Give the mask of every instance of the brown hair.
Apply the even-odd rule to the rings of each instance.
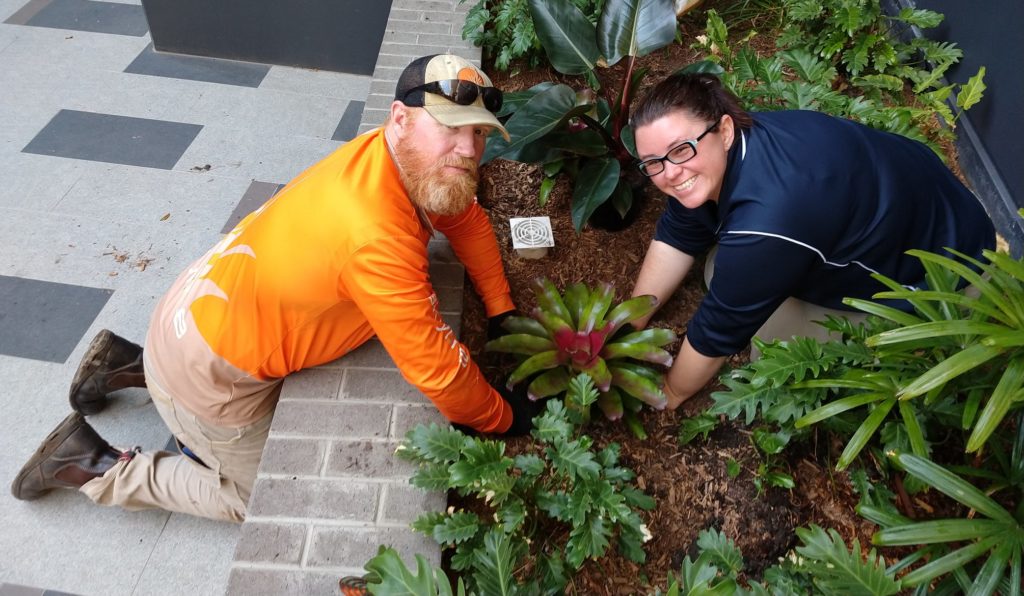
[[[750,129],[753,123],[751,116],[740,106],[738,98],[732,93],[723,87],[717,76],[709,73],[677,73],[670,76],[658,84],[644,96],[630,118],[631,127],[635,130],[675,111],[682,110],[695,117],[711,123],[718,121],[724,114],[730,115],[736,126],[743,130]]]

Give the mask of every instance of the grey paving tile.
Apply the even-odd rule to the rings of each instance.
[[[365,102],[359,101],[350,101],[346,107],[341,119],[332,137],[332,140],[339,141],[349,141],[357,135],[358,128]]]
[[[247,215],[261,206],[281,189],[285,184],[264,182],[253,180],[229,217],[222,228],[220,233],[226,233],[230,231]]]
[[[25,148],[23,152],[95,161],[165,169],[172,169],[203,127],[199,125],[62,109]]]
[[[0,596],[42,596],[44,592],[43,589],[14,584],[2,583],[0,586]]]
[[[16,19],[13,23],[32,26],[141,37],[149,31],[142,6],[91,0],[57,0],[41,1],[33,0],[21,11],[7,20]]]
[[[268,65],[211,58],[161,53],[155,52],[151,43],[139,55],[123,72],[130,73],[256,88],[260,85],[270,68]]]
[[[150,558],[137,583],[131,590],[132,596],[165,596],[169,594],[179,594],[193,596],[221,596],[225,591],[234,553],[242,528],[234,523],[213,521],[175,513],[170,517],[153,550]]]
[[[4,305],[0,315],[0,354],[60,363],[66,360],[112,294],[110,290],[6,276],[0,276],[0,304]]]
[[[17,25],[24,25],[50,3],[52,0],[31,0],[7,18],[3,23]]]
[[[250,569],[236,566],[232,568],[226,593],[229,596],[276,595],[333,596],[339,594],[338,581],[340,575],[336,572],[314,572],[309,570],[287,569]],[[353,573],[362,573],[361,569],[353,569]]]

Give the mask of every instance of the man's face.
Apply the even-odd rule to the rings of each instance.
[[[472,202],[476,193],[478,181],[478,165],[484,151],[486,139],[492,128],[484,125],[453,127],[443,125],[423,110],[418,108],[406,108],[408,120],[396,144],[395,158],[399,166],[402,182],[414,202],[429,213],[439,215],[453,215],[463,212]]]

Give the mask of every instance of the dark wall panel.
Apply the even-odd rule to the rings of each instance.
[[[142,0],[155,48],[162,51],[368,75],[373,73],[390,10],[392,0]]]

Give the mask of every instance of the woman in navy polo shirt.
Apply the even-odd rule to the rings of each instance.
[[[669,198],[632,294],[654,294],[664,305],[689,271],[697,257],[716,247],[706,266],[715,270],[706,296],[687,328],[687,333],[664,387],[671,409],[698,391],[716,374],[727,356],[741,351],[755,335],[767,340],[798,335],[825,338],[825,330],[811,321],[824,319],[826,313],[842,314],[844,297],[869,298],[886,287],[869,276],[876,271],[909,287],[924,287],[924,271],[919,260],[904,253],[915,248],[943,254],[945,246],[979,258],[983,249],[995,247],[994,227],[976,198],[926,145],[901,136],[878,131],[851,121],[811,111],[747,113],[712,74],[673,75],[648,92],[632,116],[640,169]],[[909,304],[902,301],[889,304],[909,311]]]

